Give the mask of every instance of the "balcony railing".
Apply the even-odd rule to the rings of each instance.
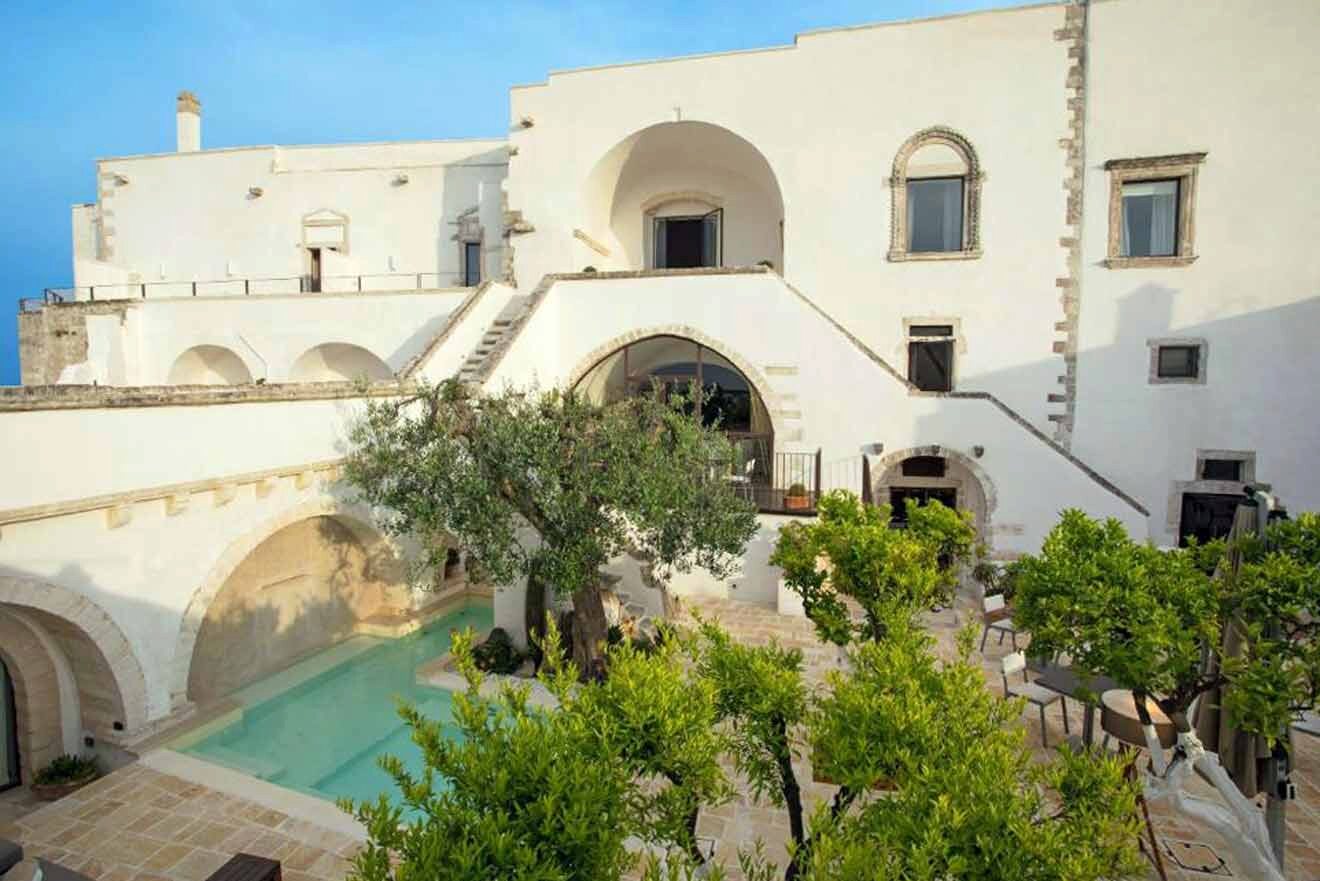
[[[47,288],[41,298],[30,298],[21,302],[33,304],[76,300],[168,298],[214,296],[245,296],[314,293],[361,293],[377,291],[420,290],[463,287],[461,274],[452,273],[387,273],[323,276],[318,279],[308,275],[296,276],[227,279],[203,281],[164,281],[102,284],[67,288]]]

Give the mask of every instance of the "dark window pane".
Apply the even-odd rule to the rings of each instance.
[[[952,488],[908,487],[894,487],[890,489],[891,525],[902,528],[907,526],[907,516],[906,503],[910,499],[923,506],[933,499],[948,507],[957,508],[957,491]]]
[[[1199,346],[1159,346],[1157,360],[1157,375],[1161,378],[1196,378],[1199,374]]]
[[[1242,460],[1208,459],[1203,461],[1201,478],[1206,480],[1241,481],[1242,477]]]
[[[904,460],[901,464],[901,472],[904,476],[913,477],[930,477],[941,478],[945,476],[946,462],[941,456],[916,456]]]
[[[919,389],[931,391],[950,391],[952,387],[952,373],[953,345],[952,341],[923,341],[909,343],[909,378]]]
[[[479,242],[468,242],[464,246],[463,284],[467,286],[475,286],[481,283],[481,247]]]
[[[1188,538],[1194,536],[1201,545],[1213,539],[1227,537],[1238,505],[1242,503],[1244,497],[1233,495],[1184,493],[1182,497],[1181,514],[1179,529],[1179,546],[1186,546]]]
[[[963,178],[942,178],[908,181],[907,188],[908,249],[912,252],[945,252],[962,250],[963,200]]]
[[[1171,256],[1176,254],[1179,182],[1175,180],[1143,181],[1124,184],[1122,192],[1122,236],[1121,255],[1135,257],[1158,256]]]
[[[912,325],[909,329],[909,335],[913,337],[936,337],[953,336],[953,331],[952,326],[948,325]]]

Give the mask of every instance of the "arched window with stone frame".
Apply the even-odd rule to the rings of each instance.
[[[920,131],[906,141],[896,155],[890,180],[892,196],[891,243],[888,257],[892,261],[954,259],[972,259],[981,256],[980,215],[981,187],[984,174],[974,148],[966,137],[951,129],[937,126]]]

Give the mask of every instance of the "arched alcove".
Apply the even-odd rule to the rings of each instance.
[[[168,373],[168,382],[172,385],[234,385],[251,383],[253,378],[247,366],[237,354],[226,347],[206,344],[189,348],[176,358]]]
[[[979,537],[987,546],[991,545],[991,522],[996,503],[995,489],[987,474],[974,459],[954,450],[938,446],[923,446],[896,451],[882,456],[873,469],[873,498],[876,504],[889,504],[894,507],[896,517],[901,520],[904,501],[910,497],[921,503],[933,498],[949,506],[970,511]]]
[[[767,159],[752,143],[724,127],[703,122],[684,121],[658,124],[638,131],[614,146],[596,163],[583,186],[584,232],[610,249],[607,267],[615,269],[670,268],[753,265],[766,260],[782,271],[784,259],[782,242],[784,209],[779,183]]]
[[[390,379],[393,375],[391,368],[375,354],[360,346],[344,343],[326,343],[314,347],[301,355],[290,368],[289,379],[295,382],[322,382],[367,380],[371,381]]]
[[[189,652],[184,664],[187,698],[195,702],[211,701],[284,668],[302,657],[352,636],[358,623],[374,615],[395,610],[397,595],[392,590],[399,582],[397,561],[371,527],[330,513],[301,518],[276,529],[248,550],[217,586],[191,603],[183,626],[190,627],[188,617],[202,613],[190,640],[180,641],[180,651]]]

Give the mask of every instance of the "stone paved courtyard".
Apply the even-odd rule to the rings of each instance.
[[[48,805],[37,805],[20,792],[0,794],[0,836],[19,838],[31,856],[43,856],[100,881],[201,881],[235,852],[244,851],[282,860],[285,881],[339,881],[347,875],[349,859],[359,845],[349,836],[293,817],[268,807],[136,764],[113,773],[72,796]],[[803,650],[810,677],[815,683],[839,663],[837,649],[817,642],[809,622],[743,603],[700,599],[691,604],[707,616],[717,616],[726,627],[749,644],[774,640]],[[737,880],[736,852],[760,836],[770,857],[782,862],[788,833],[786,813],[752,802],[744,793],[728,804],[702,813],[699,834],[715,840],[717,851]],[[1294,776],[1300,798],[1289,807],[1288,878],[1304,881],[1320,878],[1320,791],[1313,781],[1320,780],[1320,742],[1298,735]],[[1215,835],[1157,808],[1153,812],[1159,838],[1191,864],[1199,851],[1184,845],[1206,845],[1227,859],[1227,849]],[[969,612],[948,610],[930,615],[929,624],[944,651],[952,651],[953,636]],[[982,660],[989,685],[999,691],[998,660],[1012,647],[998,646],[992,637]],[[834,794],[832,786],[813,783],[805,761],[798,768],[809,806]],[[1216,875],[1182,869],[1166,858],[1169,879],[1191,881]],[[1047,716],[1052,744],[1064,738],[1058,706]],[[1040,732],[1032,711],[1023,714],[1029,742],[1040,745]],[[28,881],[30,869],[21,867],[11,881]],[[1247,877],[1230,863],[1226,868],[1235,878]],[[1080,709],[1071,704],[1072,720],[1080,724]]]

